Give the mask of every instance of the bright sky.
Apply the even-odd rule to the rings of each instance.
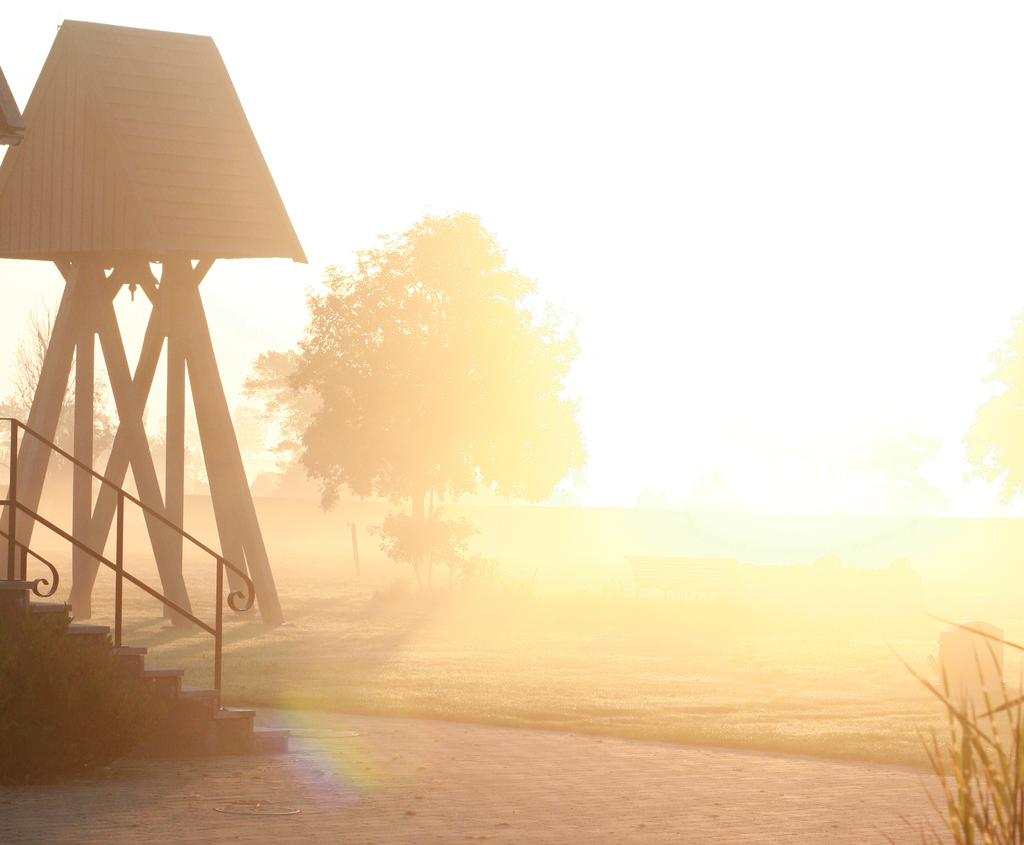
[[[266,6],[188,2],[166,4],[39,0],[6,9],[0,32],[0,63],[23,106],[62,17],[210,34],[224,58],[312,265],[307,268],[283,262],[220,262],[203,287],[226,384],[234,395],[258,352],[290,345],[304,326],[304,295],[327,262],[344,263],[378,234],[403,230],[426,212],[473,211],[500,237],[513,264],[538,280],[551,300],[579,317],[583,353],[574,376],[591,461],[575,493],[587,504],[632,504],[645,489],[682,502],[717,471],[721,498],[736,506],[759,510],[872,512],[898,508],[861,462],[884,439],[912,432],[940,438],[943,448],[922,472],[948,495],[954,513],[989,513],[995,501],[990,487],[965,481],[961,440],[985,391],[988,357],[1024,305],[1024,112],[1020,107],[1024,7],[1015,3],[872,2],[536,3],[291,3]],[[31,308],[56,300],[61,287],[54,269],[0,261],[8,327],[20,327]],[[0,387],[8,376],[18,331],[0,335]]]

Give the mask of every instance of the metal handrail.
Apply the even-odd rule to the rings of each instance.
[[[33,579],[31,588],[34,594],[41,598],[51,597],[56,591],[59,585],[59,574],[54,564],[24,544],[19,541],[15,540],[15,546],[20,547],[21,553],[20,580],[27,582],[27,558],[31,556],[42,563],[51,571],[51,581],[44,578]],[[9,539],[7,533],[0,529],[0,537]],[[47,586],[49,590],[42,592],[39,588],[41,584]],[[15,573],[9,570],[8,578],[13,581]],[[0,500],[1,505],[7,500]]]
[[[29,553],[49,568],[54,578],[52,588],[45,594],[37,592],[38,583],[48,583],[45,578],[33,583],[33,592],[44,597],[55,593],[59,578],[55,566],[16,539],[17,514],[21,512],[115,572],[115,624],[114,645],[119,648],[122,644],[122,625],[123,583],[125,579],[215,638],[214,672],[214,689],[221,692],[223,637],[224,574],[226,568],[237,574],[245,583],[245,590],[228,590],[227,603],[235,612],[245,612],[253,606],[255,599],[255,586],[248,574],[151,507],[17,419],[10,417],[0,417],[0,422],[9,422],[11,445],[10,450],[8,498],[0,501],[8,510],[8,530],[0,532],[8,541],[8,579],[14,580],[17,548],[21,548],[21,580],[27,580],[27,557]],[[113,561],[17,500],[18,436],[19,429],[104,484],[114,489],[117,495],[115,557]],[[216,610],[215,623],[213,627],[124,569],[124,501],[130,501],[208,554],[216,560]]]
[[[126,499],[157,519],[206,553],[216,558],[221,555],[186,531],[154,508],[125,490],[119,485],[95,470],[17,419],[10,417],[0,417],[0,422],[10,422],[13,428],[20,429],[48,447],[52,451],[64,458],[102,483],[112,488]],[[245,580],[248,588],[253,589],[253,584],[247,573],[224,558],[225,565]]]
[[[123,566],[117,564],[89,547],[84,543],[49,520],[18,502],[7,499],[0,501],[0,505],[10,505],[29,515],[35,520],[77,548],[88,554],[100,563],[119,573],[121,577],[134,584],[147,593],[209,633],[216,634],[215,629],[182,607],[172,600],[167,598],[137,577],[123,570]],[[116,622],[115,631],[120,626]],[[119,647],[121,642],[115,642]],[[116,634],[114,639],[119,639]]]

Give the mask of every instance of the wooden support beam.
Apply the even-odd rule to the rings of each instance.
[[[144,405],[148,399],[163,346],[164,330],[159,311],[161,307],[159,300],[154,305],[154,310],[147,327],[133,381],[137,400]],[[103,475],[115,484],[123,486],[131,459],[131,440],[129,428],[118,426]],[[93,516],[92,535],[100,546],[105,546],[116,510],[116,492],[110,486],[102,485],[98,493]]]
[[[176,286],[180,286],[182,280],[196,284],[203,278],[212,265],[212,261],[203,261],[194,269],[185,261],[166,263],[159,285],[148,264],[133,264],[118,272],[123,280],[136,279],[153,305],[132,381],[138,406],[144,408],[152,388],[164,341],[176,320],[171,301]],[[114,484],[123,485],[132,457],[134,439],[130,426],[119,425],[114,438],[104,473]],[[113,488],[101,484],[92,518],[92,535],[99,549],[107,543],[115,513],[117,497]],[[183,527],[183,493],[184,457],[182,453],[181,461],[169,457],[164,474],[173,467],[180,466],[180,487],[171,479],[165,492],[165,515]],[[182,544],[180,535],[166,530],[167,542],[162,552],[155,546],[154,553],[166,555],[165,571],[181,571],[183,556],[176,551]],[[168,404],[168,419],[172,418],[174,404],[172,400]],[[180,489],[180,505],[175,505],[175,491]],[[237,565],[245,565],[239,548]],[[184,387],[182,378],[181,399],[183,417]],[[168,446],[173,441],[173,436],[168,438]],[[168,267],[175,268],[167,275]],[[232,562],[237,562],[226,551]]]
[[[232,545],[240,541],[249,573],[255,583],[258,607],[265,623],[275,625],[283,621],[280,603],[230,415],[214,352],[208,325],[196,282],[181,291],[181,318],[176,328],[185,339],[188,370],[207,472],[216,509],[220,507],[218,530],[224,525],[225,533],[221,535]],[[230,558],[232,553],[226,547],[222,552]]]
[[[223,477],[217,470],[212,470],[207,464],[207,472],[211,501],[222,555],[236,566],[249,571],[241,536],[241,520],[235,503],[228,494],[230,488],[225,485]],[[213,430],[210,426],[199,424],[201,446],[204,456],[215,451],[217,447]],[[244,581],[232,571],[228,570],[230,590],[245,590]],[[261,614],[264,609],[260,606]]]
[[[213,261],[167,260],[159,285],[147,266],[121,265],[108,278],[100,265],[58,265],[67,282],[28,423],[51,441],[55,436],[73,359],[76,367],[75,456],[91,467],[93,459],[93,394],[95,363],[95,341],[98,337],[118,415],[118,427],[104,474],[114,484],[123,485],[128,469],[132,469],[140,499],[180,526],[184,516],[185,412],[186,379],[190,380],[222,552],[232,563],[247,568],[255,584],[260,614],[269,625],[282,622],[280,604],[234,431],[198,287]],[[105,547],[116,507],[117,496],[113,488],[100,484],[93,506],[94,483],[87,472],[76,471],[73,492],[73,532],[99,552]],[[120,284],[137,278],[154,306],[134,376],[129,368],[112,300]],[[167,456],[164,494],[160,488],[142,416],[154,379],[165,336],[168,340],[167,423]],[[150,515],[145,520],[166,597],[191,610],[182,572],[182,538]],[[19,498],[28,506],[37,509],[50,451],[27,437],[19,452]],[[73,595],[79,617],[88,613],[96,566],[79,555],[74,561]],[[32,528],[30,520],[18,520],[18,534],[26,543]]]
[[[75,536],[83,538],[90,547],[101,552],[106,547],[117,503],[116,489],[101,483],[96,491],[94,510],[90,503],[89,518],[84,522],[84,507],[80,496],[74,500],[73,529]],[[77,566],[73,553],[73,578],[71,599],[77,618],[88,618],[98,564],[92,557],[77,550]],[[163,340],[158,319],[148,325],[133,385],[137,382],[144,407],[155,372]],[[114,484],[123,486],[134,448],[131,427],[119,425],[104,473]],[[111,285],[111,280],[139,274],[139,269],[129,266],[123,269],[116,267],[110,278],[83,279],[79,295],[88,299],[92,307],[112,299],[118,291]],[[147,521],[147,528],[151,536],[167,530],[151,517]],[[96,333],[95,311],[90,313],[90,331]],[[154,556],[165,556],[169,553],[154,545]],[[68,281],[68,268],[60,268]],[[165,615],[174,619],[172,612],[165,611]],[[147,264],[144,269],[147,274],[149,269]],[[103,277],[102,270],[95,270]],[[83,272],[94,273],[91,269]]]
[[[174,330],[174,322],[178,312],[177,301],[181,286],[189,284],[192,268],[186,260],[165,262],[161,279],[162,307],[167,345],[167,354],[165,452],[165,498],[167,518],[179,526],[184,526],[186,364],[183,340],[179,332]],[[175,534],[171,539],[172,562],[181,570],[183,560],[183,537]]]
[[[48,440],[54,441],[69,380],[75,344],[75,297],[79,267],[67,265],[58,265],[65,277],[66,282],[44,358],[27,425]],[[50,456],[50,449],[33,437],[24,434],[19,450],[18,501],[37,512]],[[27,545],[30,541],[34,525],[32,519],[23,517],[16,521],[18,541]],[[7,525],[8,514],[5,506],[0,524]]]
[[[93,464],[94,417],[95,323],[93,316],[95,300],[106,280],[102,269],[90,263],[82,267],[78,284],[81,295],[76,298],[75,316],[75,365],[73,453],[76,460],[91,468]],[[86,619],[91,618],[91,593],[98,565],[94,558],[77,546],[72,549],[72,585],[70,600],[75,618]],[[90,537],[93,491],[93,478],[85,469],[74,465],[72,497],[72,534],[91,547]]]
[[[112,302],[104,302],[96,307],[96,321],[101,346],[117,411],[120,428],[126,429],[130,462],[140,499],[159,512],[164,512],[163,499],[143,423],[142,412],[144,407],[130,373],[122,340]],[[187,610],[191,609],[180,566],[175,567],[170,547],[171,531],[157,519],[147,514],[146,523],[161,579],[164,595]]]
[[[161,315],[160,300],[156,292],[156,281],[147,262],[130,261],[114,269],[108,281],[118,280],[121,285],[133,278],[138,280],[152,301],[153,309],[145,334],[133,381],[143,409],[147,401],[161,353],[165,329]],[[116,494],[112,488],[102,484],[97,494],[91,536],[98,542],[97,549],[101,549],[106,544],[116,507]],[[103,475],[115,484],[123,486],[130,461],[130,447],[131,441],[129,429],[118,427]],[[70,266],[58,265],[66,281],[70,283]],[[111,290],[111,300],[116,296],[117,290]]]

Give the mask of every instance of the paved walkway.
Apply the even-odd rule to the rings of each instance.
[[[920,842],[912,825],[936,819],[925,794],[933,785],[926,774],[907,769],[562,734],[424,721],[276,711],[262,714],[262,723],[290,726],[295,732],[292,752],[283,756],[164,762],[136,761],[119,764],[96,780],[55,787],[0,788],[0,842],[4,845],[118,845],[122,843],[270,843],[274,845],[495,842],[576,844],[620,843],[847,843]],[[252,815],[252,810],[282,813],[300,810],[294,815]]]

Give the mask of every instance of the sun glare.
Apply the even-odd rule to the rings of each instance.
[[[1019,607],[1024,481],[1024,112],[1024,5],[905,2],[476,3],[463,0],[261,4],[38,1],[0,12],[0,845],[126,845],[137,842],[635,842],[1024,843],[1024,628]]]

